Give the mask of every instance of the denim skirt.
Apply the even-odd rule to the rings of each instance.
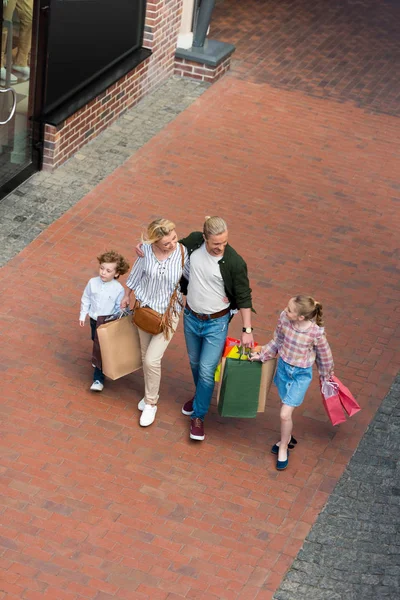
[[[294,407],[300,406],[304,399],[304,397],[312,379],[312,366],[305,368],[290,365],[280,358],[279,358],[274,380],[275,385],[277,386],[279,395],[283,403],[289,406]]]

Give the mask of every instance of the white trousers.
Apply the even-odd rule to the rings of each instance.
[[[177,328],[179,321],[179,316],[172,318],[173,330],[168,340],[166,340],[163,333],[153,335],[138,328],[140,342],[144,376],[145,390],[144,399],[146,403],[153,405],[157,404],[159,396],[159,391],[161,379],[161,360]]]

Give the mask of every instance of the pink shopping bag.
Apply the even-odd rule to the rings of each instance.
[[[350,391],[336,376],[332,375],[331,380],[338,385],[338,393],[341,404],[349,417],[352,416],[362,409],[361,408],[353,396]]]
[[[344,414],[338,391],[338,384],[330,381],[325,381],[321,387],[321,393],[324,407],[331,422],[334,426],[346,421],[346,418]]]

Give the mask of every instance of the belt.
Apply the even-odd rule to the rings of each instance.
[[[201,314],[197,313],[191,309],[189,305],[186,302],[186,309],[198,319],[203,321],[215,319],[223,316],[229,313],[230,312],[230,308],[229,307],[218,312],[211,314]]]

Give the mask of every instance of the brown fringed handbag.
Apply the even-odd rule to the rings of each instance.
[[[180,282],[180,279],[179,279],[172,294],[166,310],[164,314],[159,313],[147,306],[141,307],[138,301],[135,301],[133,317],[133,322],[136,326],[144,331],[153,335],[157,335],[163,331],[165,339],[169,339],[172,329],[172,318],[178,314],[175,307],[176,301],[180,306],[184,306],[178,296],[178,290]],[[182,244],[179,244],[181,253],[182,271],[184,267],[184,252]]]

